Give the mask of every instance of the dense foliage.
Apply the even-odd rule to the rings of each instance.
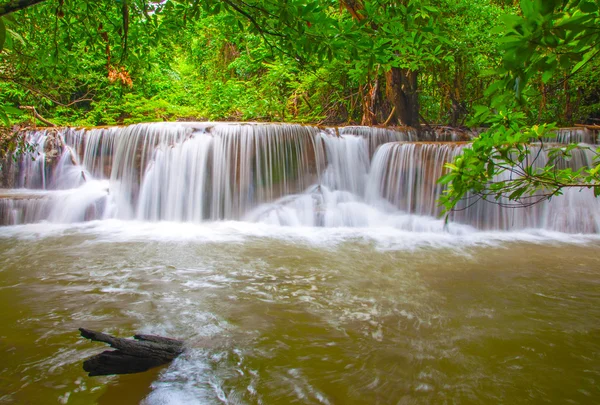
[[[450,173],[442,181],[453,184],[443,202],[451,209],[471,188],[491,201],[507,194],[514,200],[533,194],[551,198],[566,187],[597,184],[598,168],[588,168],[574,174],[554,169],[552,159],[544,169],[529,163],[527,144],[551,136],[553,124],[600,123],[599,19],[597,0],[393,0],[224,0],[174,0],[160,1],[138,0],[14,0],[0,2],[0,117],[5,124],[24,122],[64,125],[108,125],[180,119],[253,120],[346,124],[483,126],[489,129],[450,167]],[[515,168],[520,180],[497,181],[499,175]],[[553,154],[558,159],[570,154],[568,148]],[[7,8],[16,4],[32,6],[20,10]],[[15,144],[3,143],[0,149],[15,148]]]
[[[489,34],[501,15],[517,9],[489,0],[463,1],[438,0],[384,1],[193,1],[150,2],[143,0],[46,0],[37,5],[3,17],[6,28],[6,42],[0,60],[0,102],[12,118],[17,112],[13,107],[33,105],[41,115],[58,124],[99,125],[189,117],[215,119],[274,120],[335,123],[363,122],[419,125],[419,112],[423,122],[459,125],[464,123],[474,101],[480,100],[489,81],[482,73],[498,65],[497,35]],[[404,87],[410,106],[402,107],[386,94],[392,92],[401,93]],[[394,106],[398,111],[387,121]],[[410,111],[412,116],[401,116],[404,111]]]
[[[546,146],[548,161],[540,161],[541,154],[529,145],[551,142],[556,135],[556,122],[571,123],[576,111],[581,105],[589,120],[597,120],[600,93],[598,89],[598,62],[596,57],[600,52],[600,18],[598,4],[591,1],[575,1],[542,0],[536,1],[521,1],[521,14],[503,16],[503,25],[497,30],[503,35],[499,40],[503,54],[502,64],[494,71],[495,80],[485,92],[492,97],[488,104],[476,108],[475,119],[489,128],[479,136],[467,150],[451,164],[447,165],[451,172],[440,180],[451,185],[442,201],[450,210],[471,190],[480,198],[493,202],[517,206],[527,206],[563,193],[565,189],[593,189],[595,197],[600,195],[600,147],[573,145]],[[564,168],[561,162],[570,159],[575,148],[589,149],[593,159],[592,163],[575,170]],[[553,106],[551,115],[546,112],[548,92],[555,96],[560,88],[564,100],[562,113]],[[571,101],[571,82],[577,86],[577,101]]]

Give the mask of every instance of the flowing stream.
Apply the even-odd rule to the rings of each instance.
[[[27,134],[39,152],[16,162],[4,161],[0,178],[0,271],[0,403],[143,404],[455,404],[597,403],[600,391],[600,211],[597,200],[588,191],[573,192],[526,210],[509,210],[481,202],[452,215],[445,225],[436,202],[444,188],[436,182],[444,165],[465,146],[465,135],[450,132],[419,135],[408,131],[361,127],[331,128],[275,124],[185,123],[181,124],[144,124],[120,128],[41,130]],[[88,378],[82,370],[81,361],[105,348],[77,337],[79,326],[127,337],[139,332],[181,338],[189,344],[186,353],[168,366],[138,375]],[[582,130],[561,132],[554,141],[595,143],[593,135]],[[584,148],[563,164],[576,168],[589,163],[591,157]]]

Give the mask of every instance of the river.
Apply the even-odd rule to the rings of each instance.
[[[436,233],[406,233],[390,228],[371,230],[287,228],[230,221],[200,225],[109,220],[73,225],[34,224],[1,228],[0,237],[0,347],[0,403],[144,404],[414,404],[453,403],[467,404],[596,403],[600,392],[600,242],[596,237],[543,233],[474,233],[461,236]],[[139,375],[89,378],[82,369],[82,360],[104,349],[79,337],[77,327],[94,328],[125,337],[141,332],[185,339],[189,351],[167,367]]]

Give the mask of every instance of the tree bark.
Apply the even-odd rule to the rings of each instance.
[[[0,5],[0,17],[29,7],[45,1],[46,0],[13,0],[5,4]]]
[[[353,18],[359,21],[361,21],[366,17],[362,14],[362,10],[364,10],[364,6],[360,0],[341,0],[340,2],[342,6],[350,13]]]
[[[379,93],[379,81],[376,74],[375,80],[371,83],[362,87],[361,91],[362,95],[362,103],[363,115],[361,121],[361,125],[371,126],[376,125],[378,122],[376,110],[377,106],[377,101]]]
[[[417,127],[419,123],[419,118],[418,83],[418,72],[399,68],[391,68],[386,74],[386,97],[395,109],[395,121],[393,118],[391,123],[407,126]]]
[[[460,54],[457,54],[455,58],[456,58],[454,79],[453,89],[454,94],[451,97],[450,125],[455,128],[459,125],[459,122],[462,114],[464,113],[462,105],[461,89],[464,79],[464,74],[462,68],[462,58]]]
[[[567,75],[565,74],[564,86],[565,100],[564,119],[566,123],[570,123],[572,119],[572,109],[571,98],[569,81]]]

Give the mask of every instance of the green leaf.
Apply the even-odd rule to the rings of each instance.
[[[23,114],[23,111],[15,107],[9,106],[3,106],[4,112],[8,114],[21,115]]]
[[[1,105],[0,106],[0,120],[2,120],[6,126],[10,126],[10,121],[8,116],[5,112],[4,109],[5,107]]]
[[[444,185],[450,183],[454,178],[454,174],[452,173],[450,173],[443,176],[438,180],[438,184]]]
[[[579,14],[572,17],[566,18],[561,21],[556,27],[561,27],[567,29],[572,29],[577,32],[580,32],[583,28],[585,23],[590,21],[592,19],[589,15],[585,14]]]
[[[543,73],[542,78],[543,83],[547,84],[552,78],[554,73],[554,71],[550,70],[548,70]]]
[[[582,60],[574,66],[571,72],[571,74],[575,73],[576,72],[582,67],[589,62],[592,58],[597,53],[595,49],[591,51],[586,53],[584,56],[583,60]]]
[[[585,13],[592,13],[596,11],[598,11],[598,5],[591,1],[586,1],[580,4],[580,6],[581,11],[582,11]]]

